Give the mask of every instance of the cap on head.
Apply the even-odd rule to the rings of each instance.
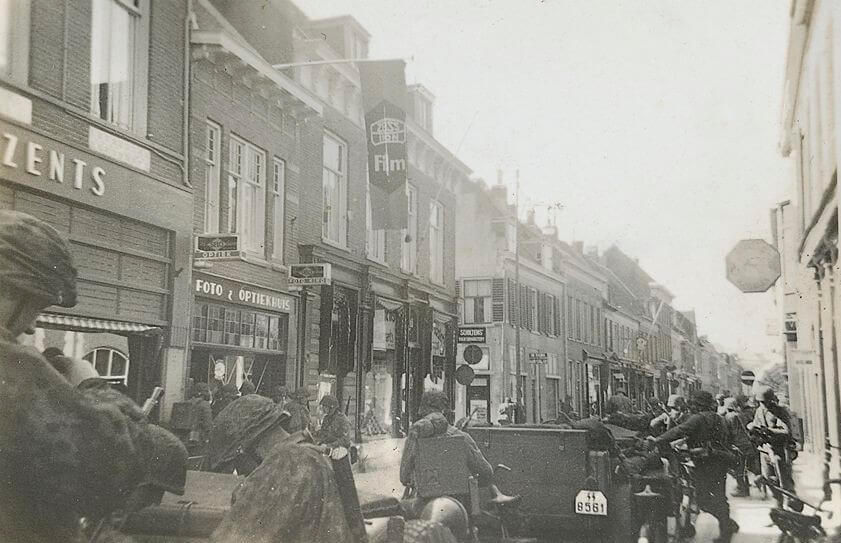
[[[444,413],[450,410],[450,403],[448,397],[443,391],[436,390],[424,391],[420,401],[418,413],[422,417],[434,412]]]
[[[0,283],[5,291],[18,290],[42,299],[49,305],[58,305],[64,307],[73,307],[76,303],[76,270],[73,265],[69,247],[56,230],[43,221],[24,213],[0,209]]]

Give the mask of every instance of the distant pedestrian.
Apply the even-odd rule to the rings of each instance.
[[[253,382],[249,379],[245,379],[240,386],[239,390],[240,396],[244,396],[250,394],[256,394],[256,387]]]
[[[309,404],[309,393],[306,387],[300,387],[291,393],[288,401],[281,407],[289,414],[289,418],[284,424],[284,428],[291,433],[311,428]]]
[[[192,454],[196,454],[200,453],[209,439],[213,424],[213,418],[211,406],[211,396],[209,386],[205,383],[200,382],[195,385],[192,397],[189,402],[189,411],[188,424],[189,432],[187,442],[188,448]]]
[[[212,405],[212,413],[215,419],[223,410],[226,406],[239,397],[239,393],[235,384],[229,383],[222,386],[219,391],[218,395],[215,396]]]

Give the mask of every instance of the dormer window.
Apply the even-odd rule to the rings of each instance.
[[[431,133],[432,129],[433,114],[432,113],[432,102],[419,95],[416,95],[415,114],[415,119],[418,124],[427,131]]]

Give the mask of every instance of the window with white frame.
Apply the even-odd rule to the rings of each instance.
[[[385,262],[386,231],[383,229],[374,229],[373,225],[370,186],[369,182],[366,197],[366,229],[367,233],[366,246],[366,250],[368,258],[375,261],[383,263]]]
[[[265,255],[266,181],[265,153],[253,145],[235,136],[231,136],[228,187],[228,231],[239,233],[242,246],[246,251],[261,256]]]
[[[139,0],[92,0],[91,51],[90,81],[91,85],[91,113],[108,122],[127,129],[132,127],[135,89],[135,51],[140,15]]]
[[[285,162],[277,158],[273,158],[273,163],[271,188],[272,208],[273,225],[272,238],[273,243],[272,254],[273,260],[277,262],[283,262],[284,247],[285,193]]]
[[[417,270],[417,235],[418,219],[417,190],[412,186],[407,184],[407,228],[403,230],[403,239],[401,261],[402,270],[406,273],[415,274]]]
[[[16,0],[0,0],[0,73],[7,74],[10,70],[11,63],[12,39],[12,25],[13,5]]]
[[[430,204],[429,233],[429,248],[430,280],[439,284],[443,284],[443,260],[444,252],[443,248],[444,238],[444,208],[439,202],[433,201]]]
[[[324,239],[337,244],[343,247],[347,245],[347,149],[345,144],[330,134],[325,134],[323,138],[323,210],[322,235]]]
[[[481,280],[464,280],[463,289],[464,304],[463,309],[463,322],[466,324],[472,324],[489,323],[492,319],[492,294],[491,287],[492,283],[490,279],[485,279]]]
[[[206,135],[205,158],[206,167],[205,174],[205,222],[204,226],[205,232],[215,233],[219,231],[219,206],[221,159],[220,155],[221,149],[221,130],[219,125],[208,120],[206,124]]]
[[[129,365],[129,361],[127,356],[119,351],[108,347],[102,347],[92,350],[82,358],[93,365],[100,377],[112,382],[118,381],[127,384]]]

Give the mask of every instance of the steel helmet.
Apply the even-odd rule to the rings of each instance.
[[[469,539],[470,531],[468,513],[464,506],[457,500],[447,496],[434,498],[424,506],[419,518],[440,523],[449,529],[458,541],[465,541]]]
[[[21,212],[0,210],[0,283],[4,291],[21,291],[46,301],[47,305],[58,305],[64,307],[73,307],[76,303],[77,292],[76,287],[77,272],[73,265],[69,247],[67,243],[56,230],[43,221]]]
[[[777,397],[773,389],[769,386],[762,386],[756,391],[755,397],[757,402],[762,402],[769,403],[777,401]]]

